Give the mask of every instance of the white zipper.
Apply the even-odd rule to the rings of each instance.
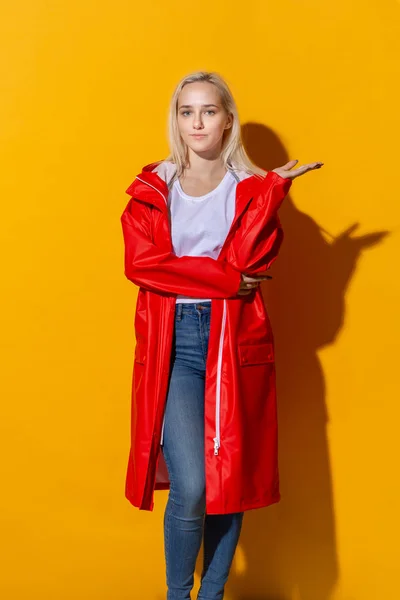
[[[224,336],[226,319],[226,299],[223,299],[223,314],[220,337],[218,353],[217,374],[216,397],[216,412],[215,416],[216,424],[216,437],[213,439],[214,443],[214,455],[218,455],[218,450],[220,446],[220,410],[221,388],[222,357]]]
[[[163,445],[164,430],[165,418],[165,407],[164,409],[164,413],[162,427],[161,436],[160,445]]]

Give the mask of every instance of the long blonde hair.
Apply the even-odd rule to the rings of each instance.
[[[178,127],[177,116],[178,96],[185,85],[196,82],[208,82],[214,84],[218,89],[222,104],[227,113],[231,113],[233,117],[233,124],[226,132],[221,151],[221,156],[226,170],[243,170],[251,174],[265,176],[265,172],[251,161],[244,148],[241,136],[241,128],[236,104],[228,85],[222,77],[216,72],[197,71],[187,75],[180,80],[175,89],[170,102],[168,120],[168,136],[170,153],[166,159],[176,164],[177,168],[176,174],[179,178],[183,174],[188,162],[188,148],[182,139]]]

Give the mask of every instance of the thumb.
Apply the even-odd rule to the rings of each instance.
[[[287,163],[282,166],[272,170],[274,171],[272,172],[278,172],[279,175],[279,171],[283,170],[284,171],[288,171],[298,163],[298,160],[296,159],[294,160],[288,161]]]
[[[298,162],[298,161],[296,158],[295,160],[291,160],[284,165],[283,166],[284,169],[288,170],[295,166]]]

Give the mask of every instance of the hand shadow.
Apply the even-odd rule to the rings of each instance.
[[[338,578],[338,566],[331,470],[327,434],[328,417],[325,396],[325,382],[317,350],[335,341],[345,319],[345,293],[362,251],[380,243],[388,232],[376,232],[357,237],[351,236],[359,224],[352,225],[335,237],[325,231],[310,217],[297,209],[289,193],[279,212],[285,236],[279,256],[271,271],[274,278],[261,284],[275,339],[279,430],[279,466],[282,498],[279,503],[265,508],[245,512],[242,531],[226,589],[231,599],[239,600],[328,600]],[[256,164],[268,171],[289,161],[286,151],[274,133],[263,125],[250,123],[243,126],[242,136],[248,153]],[[325,165],[317,175],[306,173],[304,177],[323,176]],[[200,576],[203,553],[202,549],[198,561]],[[344,195],[340,201],[346,202]]]

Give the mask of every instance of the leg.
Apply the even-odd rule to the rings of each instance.
[[[190,593],[194,583],[194,571],[202,540],[205,509],[204,435],[204,363],[201,345],[197,337],[197,325],[195,320],[186,314],[177,324],[177,344],[176,357],[172,366],[165,413],[163,452],[169,474],[171,485],[164,516],[164,533],[167,588],[168,586],[167,600],[190,600]]]
[[[244,512],[225,514],[217,515],[205,515],[204,532],[204,560],[201,584],[198,596],[198,600],[222,600],[224,593],[224,587],[227,580],[240,534],[241,530]]]

